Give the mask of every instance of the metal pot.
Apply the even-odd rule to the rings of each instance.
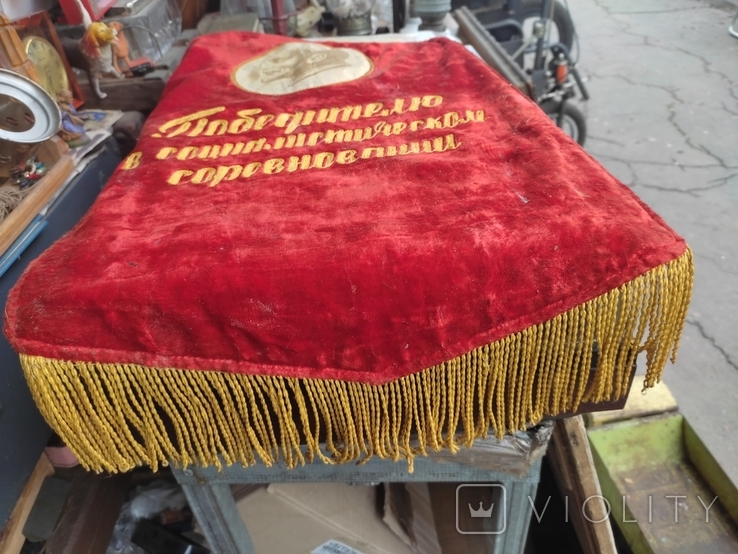
[[[9,177],[11,167],[23,165],[34,156],[40,144],[54,136],[61,126],[61,112],[55,100],[39,85],[33,81],[11,71],[0,70],[0,177]]]
[[[371,12],[359,15],[353,15],[346,18],[335,18],[337,32],[339,36],[363,36],[372,34]]]

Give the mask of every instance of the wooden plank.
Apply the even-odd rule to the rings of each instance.
[[[45,480],[35,501],[32,509],[23,527],[23,535],[31,542],[42,542],[47,540],[52,534],[61,515],[70,492],[71,482],[55,476],[49,476]]]
[[[118,518],[121,507],[128,493],[131,473],[110,475],[89,473],[78,466],[75,470],[70,496],[63,514],[52,535],[46,543],[44,549],[45,554],[104,554],[110,541],[115,523]]]
[[[588,414],[584,417],[588,427],[634,418],[641,418],[668,412],[675,412],[678,408],[677,402],[664,382],[661,382],[643,392],[644,376],[636,376],[631,386],[627,401],[622,410],[611,410]]]
[[[0,225],[0,256],[4,253],[22,233],[27,226],[51,198],[72,172],[74,165],[70,156],[64,155],[57,161],[44,177],[42,177],[20,204],[16,207]]]
[[[29,60],[19,36],[16,30],[11,24],[10,20],[4,15],[0,14],[0,50],[4,55],[11,67],[5,67],[38,83],[40,82],[37,70],[33,63]]]
[[[557,421],[551,443],[548,451],[549,461],[562,494],[569,498],[569,505],[577,508],[570,511],[573,524],[583,550],[587,554],[617,554],[613,533],[604,502],[593,497],[602,496],[601,490],[582,417],[577,416]],[[586,504],[586,518],[581,507]]]
[[[151,75],[121,79],[111,78],[104,78],[100,80],[100,90],[108,95],[105,99],[98,99],[85,77],[80,75],[77,80],[86,98],[84,106],[85,109],[95,109],[133,111],[150,112],[156,107],[169,77],[169,71],[158,73],[152,79]]]
[[[688,458],[715,494],[719,496],[720,502],[732,519],[734,524],[738,527],[738,489],[709,451],[705,445],[686,419],[683,419],[683,428],[685,448]],[[706,503],[711,501],[707,498]]]
[[[182,29],[190,29],[195,27],[202,17],[206,15],[208,4],[207,0],[178,0],[179,7],[182,11]]]
[[[7,523],[4,531],[0,539],[0,554],[19,554],[25,541],[22,530],[29,515],[43,483],[47,476],[54,475],[54,469],[45,454],[42,454],[27,483]]]

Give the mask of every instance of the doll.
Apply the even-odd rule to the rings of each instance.
[[[85,131],[84,126],[84,121],[78,116],[72,100],[72,93],[66,89],[58,91],[57,98],[57,103],[60,109],[62,117],[62,126],[58,134],[72,148],[83,145],[89,142],[90,140]]]

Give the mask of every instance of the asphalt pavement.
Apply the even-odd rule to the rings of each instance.
[[[627,185],[682,235],[694,251],[696,270],[694,293],[677,363],[666,368],[663,378],[679,403],[679,407],[734,483],[738,484],[738,41],[726,30],[738,7],[728,2],[697,0],[568,0],[578,34],[580,55],[578,67],[586,77],[591,99],[580,106],[586,112],[589,136],[584,148]]]

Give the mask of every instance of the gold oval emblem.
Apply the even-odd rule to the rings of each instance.
[[[290,42],[279,46],[256,58],[247,61],[237,66],[232,75],[233,82],[240,88],[249,92],[268,95],[284,95],[304,90],[352,81],[369,74],[373,68],[371,60],[358,50],[347,48],[336,48],[309,42]]]

